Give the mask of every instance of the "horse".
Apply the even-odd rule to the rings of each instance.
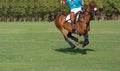
[[[86,8],[86,10],[82,13],[80,12],[78,13],[79,15],[78,21],[76,21],[76,31],[74,32],[72,31],[72,27],[70,23],[68,22],[66,22],[66,17],[67,17],[69,13],[67,12],[62,13],[57,16],[56,17],[54,21],[56,27],[57,27],[64,37],[65,41],[74,49],[78,49],[77,48],[76,44],[78,45],[78,44],[82,44],[82,47],[84,47],[89,44],[89,40],[88,31],[90,31],[90,24],[91,18],[93,15],[94,14],[99,15],[100,13],[98,5],[93,1],[89,2],[89,3]],[[80,35],[84,36],[84,41],[78,41],[78,38],[75,37],[71,34],[76,34],[82,36]],[[69,40],[71,39],[73,40],[77,43],[75,44],[74,44]],[[69,33],[66,33],[66,29],[68,32]]]

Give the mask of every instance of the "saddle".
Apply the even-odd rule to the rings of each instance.
[[[81,8],[83,12],[80,11],[75,14],[75,23],[78,22],[84,22],[85,24],[84,16],[83,15],[86,10],[87,6],[86,3],[83,7],[82,5],[82,8]],[[70,12],[66,12],[62,14],[65,16],[66,16],[66,21],[64,22],[68,22],[71,23],[70,16]]]
[[[75,23],[78,22],[84,22],[85,21],[83,16],[84,12],[80,12],[80,11],[76,13],[75,16]],[[63,14],[67,17],[66,18],[65,22],[71,23],[70,17],[70,13],[68,12]]]

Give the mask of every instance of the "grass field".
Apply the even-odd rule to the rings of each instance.
[[[34,22],[36,23],[28,22],[0,22],[0,71],[119,71],[120,69],[120,21],[92,21],[91,24],[91,31],[89,32],[90,44],[85,48],[81,48],[83,47],[79,46],[80,49],[76,50],[76,51],[71,49],[68,44],[64,41],[63,37],[56,27],[54,25],[52,21],[52,23],[44,22]],[[83,37],[80,37],[76,35],[75,36],[80,38],[78,39],[83,39]]]

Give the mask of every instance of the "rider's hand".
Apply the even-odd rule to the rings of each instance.
[[[63,0],[60,1],[61,4],[65,4],[65,1]]]

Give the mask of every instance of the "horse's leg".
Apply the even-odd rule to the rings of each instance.
[[[63,29],[61,30],[60,30],[64,37],[66,41],[72,48],[76,49],[77,47],[71,42],[66,34],[65,30]]]
[[[67,36],[76,42],[78,42],[78,39],[76,37],[72,36],[72,33],[70,32],[68,32]]]
[[[88,34],[85,34],[84,37],[84,41],[82,42],[81,43],[83,47],[84,47],[89,44],[89,38]]]
[[[78,38],[77,38],[71,35],[73,34],[70,32],[68,32],[67,36],[73,40],[74,40],[76,45],[80,45],[79,44]]]

